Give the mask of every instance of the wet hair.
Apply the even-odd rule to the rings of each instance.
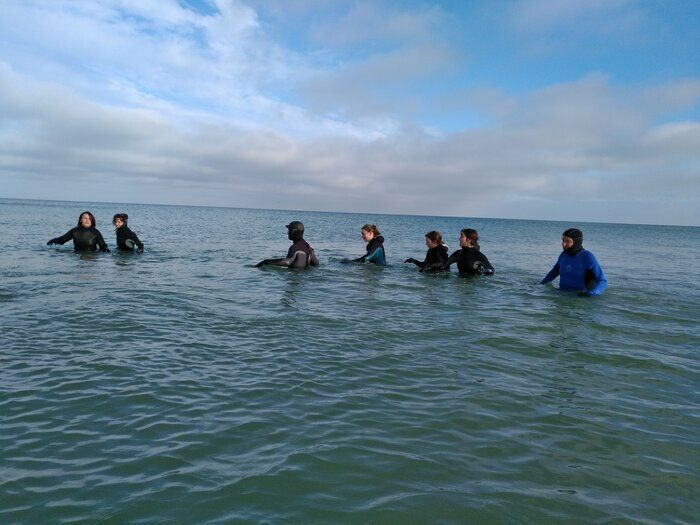
[[[462,229],[461,232],[466,238],[473,242],[475,248],[479,249],[479,246],[478,241],[479,237],[478,233],[475,229],[467,228],[466,229]]]
[[[437,231],[431,231],[427,233],[426,232],[425,237],[438,244],[439,245],[443,244],[442,237],[441,233]]]
[[[374,235],[376,237],[380,235],[380,232],[376,225],[372,224],[364,224],[361,229],[368,232],[372,232]]]
[[[125,225],[128,221],[128,215],[125,213],[118,213],[113,216],[112,223],[114,224],[117,219],[121,219]]]
[[[93,214],[89,211],[83,211],[79,216],[77,226],[81,227],[81,220],[83,215],[87,214],[89,217],[91,221],[91,223],[90,227],[92,228],[96,227],[96,221]]]

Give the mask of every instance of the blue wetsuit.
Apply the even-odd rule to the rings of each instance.
[[[386,265],[386,257],[385,250],[383,246],[384,238],[380,235],[373,238],[367,245],[367,254],[355,260],[358,262],[371,263],[379,265]]]
[[[607,287],[607,283],[605,275],[602,269],[593,254],[584,249],[573,255],[569,255],[564,252],[561,253],[556,264],[554,266],[541,282],[542,285],[552,281],[557,277],[561,278],[559,288],[563,290],[586,291],[592,296],[597,296],[602,294]]]

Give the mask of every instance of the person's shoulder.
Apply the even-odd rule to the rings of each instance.
[[[591,261],[596,261],[597,263],[597,260],[594,254],[591,252],[587,250],[583,250],[582,253],[583,257],[585,257],[585,259]]]

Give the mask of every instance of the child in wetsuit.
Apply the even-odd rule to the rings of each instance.
[[[445,264],[444,268],[447,269],[456,261],[460,275],[493,275],[495,271],[493,267],[487,258],[480,250],[477,231],[473,229],[463,229],[460,233],[459,243],[462,248],[451,255]]]
[[[376,225],[372,224],[364,224],[361,229],[361,235],[363,240],[367,243],[366,254],[354,260],[354,262],[370,263],[379,265],[381,266],[386,265],[386,253],[383,245],[384,239]]]
[[[117,246],[119,249],[124,250],[133,251],[135,246],[137,252],[143,252],[143,244],[138,237],[127,225],[128,215],[124,213],[118,213],[113,216],[113,223],[115,227]]]
[[[419,267],[419,271],[424,272],[439,271],[445,269],[444,266],[448,259],[447,246],[443,243],[441,234],[437,231],[430,231],[425,236],[425,243],[428,248],[424,261],[420,261],[413,258],[408,258],[403,262],[414,264]]]
[[[607,286],[606,278],[594,255],[582,247],[583,235],[582,230],[571,228],[562,233],[562,251],[555,265],[539,284],[545,284],[553,281],[556,277],[560,277],[559,288],[563,290],[580,291],[581,295],[594,296],[602,295]]]

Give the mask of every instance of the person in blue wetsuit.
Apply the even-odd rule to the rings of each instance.
[[[47,245],[57,244],[62,245],[72,239],[74,247],[74,251],[96,251],[98,246],[102,252],[108,252],[110,251],[101,233],[96,228],[96,223],[93,213],[86,211],[80,214],[77,226],[73,228],[61,236],[52,239],[47,242]]]
[[[448,259],[448,247],[443,243],[441,234],[437,231],[430,231],[425,236],[425,243],[428,248],[424,261],[420,261],[414,258],[408,258],[403,262],[414,264],[419,267],[419,272],[429,272],[442,271],[444,266]]]
[[[363,239],[367,244],[367,253],[353,261],[356,262],[369,263],[379,265],[386,265],[386,253],[383,245],[384,239],[376,225],[372,224],[365,224],[361,229],[361,235]]]
[[[299,221],[293,221],[286,226],[288,233],[288,239],[294,243],[290,246],[286,258],[270,259],[266,259],[258,263],[255,267],[272,266],[279,266],[291,268],[306,268],[310,266],[319,266],[319,262],[312,248],[303,238],[304,232],[304,225]]]
[[[542,279],[541,284],[546,284],[559,277],[559,289],[564,290],[580,291],[581,295],[598,296],[602,294],[607,287],[607,282],[603,271],[595,257],[592,253],[584,249],[582,245],[583,237],[582,231],[572,227],[564,232],[562,238],[562,246],[563,250],[554,266],[546,276]]]

